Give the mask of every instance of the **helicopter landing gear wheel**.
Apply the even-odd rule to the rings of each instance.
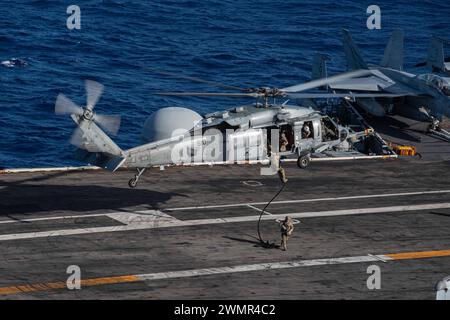
[[[137,185],[139,179],[142,174],[144,173],[145,169],[146,168],[139,169],[138,167],[137,172],[137,173],[134,178],[130,179],[128,183],[129,187],[131,188],[135,188]]]
[[[136,178],[133,178],[129,180],[128,184],[130,188],[135,188],[137,186],[137,182],[138,182]]]
[[[303,155],[298,158],[297,163],[298,167],[304,169],[310,164],[310,159],[309,155]]]

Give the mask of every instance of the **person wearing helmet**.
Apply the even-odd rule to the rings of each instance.
[[[280,222],[281,234],[281,246],[280,246],[283,251],[287,251],[287,242],[289,238],[292,234],[294,229],[294,225],[291,217],[287,216],[286,216],[284,220]]]

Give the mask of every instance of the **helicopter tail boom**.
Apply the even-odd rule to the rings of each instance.
[[[76,156],[80,160],[103,168],[112,171],[117,170],[125,161],[125,154],[120,148],[101,128],[91,121],[80,120],[78,116],[75,115],[71,117],[78,125],[78,127],[73,135],[71,139],[71,143],[77,146]]]

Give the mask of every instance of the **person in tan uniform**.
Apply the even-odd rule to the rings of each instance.
[[[309,125],[305,122],[302,128],[302,138],[305,139],[310,138],[311,134],[311,131]]]
[[[287,151],[288,140],[286,136],[286,132],[283,130],[280,136],[280,152],[284,152]]]
[[[287,216],[286,216],[284,220],[280,222],[281,232],[281,246],[280,246],[283,251],[287,251],[287,242],[289,238],[292,234],[294,229],[294,225],[291,217]]]

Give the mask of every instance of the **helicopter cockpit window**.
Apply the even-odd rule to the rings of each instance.
[[[331,120],[330,118],[326,117],[325,117],[320,121],[322,122],[323,140],[328,141],[332,140],[336,140],[339,138],[339,134],[338,130],[336,126]]]

